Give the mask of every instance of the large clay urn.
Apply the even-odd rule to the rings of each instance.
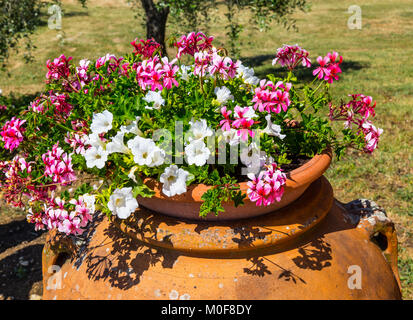
[[[295,299],[401,299],[400,285],[397,267],[397,240],[393,224],[378,206],[367,200],[358,200],[345,205],[334,199],[331,185],[322,175],[330,164],[331,155],[327,152],[305,167],[290,173],[285,194],[291,201],[264,213],[254,211],[255,207],[247,204],[248,209],[239,214],[235,208],[226,220],[223,213],[222,221],[210,220],[200,221],[190,206],[198,206],[200,186],[196,187],[191,205],[191,192],[177,199],[166,200],[158,193],[153,203],[142,203],[136,213],[127,220],[110,219],[98,214],[81,237],[64,237],[50,231],[43,253],[43,267],[44,299]]]

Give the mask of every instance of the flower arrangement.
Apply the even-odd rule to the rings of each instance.
[[[119,58],[109,53],[95,61],[83,60],[77,65],[63,55],[47,62],[46,92],[34,100],[25,111],[5,122],[1,131],[2,146],[11,153],[9,159],[0,162],[2,176],[0,180],[5,198],[11,205],[28,208],[28,221],[35,224],[36,229],[56,229],[67,234],[80,234],[96,210],[126,220],[139,206],[137,197],[151,197],[155,192],[145,184],[145,178],[152,178],[162,184],[162,193],[169,198],[185,193],[189,185],[200,183],[213,186],[202,196],[201,217],[211,212],[218,214],[223,211],[222,203],[232,201],[238,207],[247,197],[258,206],[267,206],[282,199],[287,178],[286,170],[331,147],[339,158],[348,146],[370,153],[376,148],[382,130],[375,127],[370,121],[375,115],[375,104],[371,97],[353,93],[348,101],[334,106],[330,92],[330,85],[340,78],[342,58],[335,51],[317,59],[318,66],[312,71],[314,79],[311,83],[299,82],[294,75],[295,68],[311,69],[312,65],[308,52],[298,46],[285,45],[277,50],[273,63],[288,68],[287,76],[268,75],[267,79],[258,79],[252,69],[227,56],[225,49],[213,47],[213,39],[200,32],[183,36],[174,43],[178,54],[172,59],[160,56],[160,45],[153,40],[133,40],[133,53]],[[248,182],[248,191],[244,195],[239,188],[239,182]],[[332,122],[343,121],[342,127],[336,130]]]

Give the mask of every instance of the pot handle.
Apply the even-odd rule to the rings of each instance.
[[[54,276],[60,269],[67,259],[73,257],[76,252],[76,247],[71,239],[63,235],[59,234],[56,230],[51,230],[47,235],[45,244],[43,249],[42,256],[42,263],[43,285],[44,290],[49,287],[50,278]]]
[[[398,244],[397,235],[394,224],[391,219],[387,217],[385,210],[379,206],[373,201],[365,199],[358,199],[343,205],[347,212],[358,218],[356,230],[364,230],[367,232],[369,239],[373,242],[382,250],[383,254],[390,266],[397,281],[400,288],[401,288],[400,279],[398,269]]]

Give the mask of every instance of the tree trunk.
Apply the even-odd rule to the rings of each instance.
[[[169,12],[169,7],[157,8],[152,0],[141,0],[141,2],[146,14],[146,21],[147,37],[148,39],[152,38],[162,46],[162,55],[166,56],[165,34],[166,28],[166,24]]]

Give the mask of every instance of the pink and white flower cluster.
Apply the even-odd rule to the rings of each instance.
[[[187,35],[181,36],[180,40],[175,43],[174,42],[174,46],[178,48],[178,52],[176,57],[180,59],[183,54],[187,54],[193,56],[198,52],[212,50],[212,42],[214,38],[206,36],[204,33],[200,32],[194,33],[196,32],[192,32]]]
[[[265,170],[261,171],[257,177],[253,174],[249,174],[250,181],[247,183],[248,187],[247,194],[249,198],[252,202],[255,202],[257,206],[266,206],[270,205],[276,201],[278,202],[281,201],[282,196],[284,192],[284,187],[287,179],[285,174],[278,168],[277,164],[273,163],[273,164],[265,166]]]
[[[51,177],[53,182],[61,184],[66,185],[76,180],[76,177],[73,170],[71,162],[71,156],[64,152],[64,150],[59,147],[56,143],[48,152],[42,155],[42,159],[45,165],[45,169],[44,174],[49,177]]]
[[[20,145],[24,138],[23,139],[23,134],[25,130],[26,129],[21,126],[27,121],[14,117],[12,119],[6,122],[1,131],[0,134],[2,137],[2,141],[5,143],[4,148],[9,150],[12,151]]]
[[[210,50],[200,51],[195,53],[194,56],[195,61],[193,74],[196,76],[200,76],[204,77],[208,74],[212,76],[218,77],[224,80],[227,80],[236,77],[238,69],[241,65],[241,61],[234,62],[231,58],[221,56],[215,47]]]
[[[78,197],[80,199],[72,199],[69,203],[65,203],[65,201],[57,197],[49,200],[49,203],[44,205],[44,210],[40,213],[34,213],[32,209],[29,209],[29,213],[27,217],[28,221],[35,224],[35,229],[38,230],[46,228],[50,230],[56,229],[61,233],[77,235],[82,234],[84,230],[81,228],[86,226],[88,222],[92,220],[92,216],[93,212],[88,204],[85,200],[86,195]]]
[[[238,136],[240,136],[242,140],[247,141],[249,135],[253,138],[255,134],[251,127],[257,122],[253,119],[257,117],[252,107],[241,107],[237,105],[234,109],[233,119],[231,117],[232,111],[227,109],[227,107],[225,106],[221,108],[221,114],[223,115],[224,119],[220,121],[220,126],[223,131],[230,131],[231,129],[235,129]]]
[[[368,153],[372,153],[377,147],[380,135],[383,133],[383,129],[379,128],[376,128],[370,121],[366,121],[362,126],[362,129],[365,136],[365,140],[366,144],[364,150]]]
[[[355,125],[358,131],[364,134],[366,144],[363,150],[368,153],[372,153],[377,147],[379,138],[383,131],[383,130],[374,126],[369,119],[375,117],[375,110],[376,102],[373,102],[372,96],[366,96],[362,94],[352,94],[354,95],[349,95],[352,99],[347,103],[337,107],[330,104],[330,112],[329,117],[331,121],[344,121],[344,127],[347,129],[351,129]]]
[[[320,66],[313,71],[313,75],[318,77],[319,80],[323,79],[329,83],[331,83],[335,80],[339,80],[338,74],[342,72],[340,66],[343,60],[342,56],[340,56],[336,51],[332,53],[328,53],[325,57],[318,56],[317,61]]]
[[[272,61],[272,65],[276,65],[277,63],[288,68],[290,71],[297,67],[301,61],[302,66],[307,67],[307,68],[311,67],[311,61],[308,56],[310,56],[308,52],[297,45],[283,45],[282,47],[277,49],[276,56]]]
[[[73,148],[73,152],[76,154],[84,155],[86,151],[86,147],[88,140],[87,134],[88,130],[88,126],[86,121],[84,120],[76,120],[78,121],[73,121],[71,122],[74,132],[67,132],[66,136],[64,141],[68,144]]]
[[[289,91],[291,87],[291,83],[284,84],[282,81],[278,81],[275,85],[270,81],[265,80],[261,80],[259,87],[256,88],[254,96],[252,100],[254,103],[254,109],[263,112],[264,110],[269,113],[273,112],[280,113],[282,109],[285,113],[291,104],[289,96]]]
[[[41,188],[31,187],[30,184],[32,168],[32,163],[26,161],[26,159],[17,155],[10,161],[0,161],[0,170],[4,176],[0,180],[0,187],[4,193],[5,201],[15,207],[23,207],[22,196],[25,195],[29,196],[30,200],[35,199],[44,199],[46,196],[45,192]],[[27,191],[25,189],[27,185]]]
[[[73,110],[73,106],[67,102],[68,98],[67,94],[56,94],[52,91],[49,91],[48,96],[44,95],[40,98],[35,99],[30,105],[28,109],[38,113],[44,114],[50,110],[50,107],[53,107],[54,116],[58,119],[55,120],[63,120],[67,119],[70,115],[72,110]]]
[[[62,78],[68,78],[70,75],[70,70],[69,63],[72,59],[72,57],[67,58],[62,54],[59,58],[55,58],[52,62],[49,58],[49,60],[47,60],[46,64],[48,71],[46,75],[47,80],[58,80]]]
[[[143,90],[147,90],[148,88],[152,91],[158,90],[162,91],[164,87],[165,88],[170,89],[174,86],[178,86],[179,85],[175,77],[179,67],[174,64],[176,60],[169,62],[167,56],[161,59],[157,56],[149,59],[133,65],[132,67],[136,72],[136,79],[139,85]]]

